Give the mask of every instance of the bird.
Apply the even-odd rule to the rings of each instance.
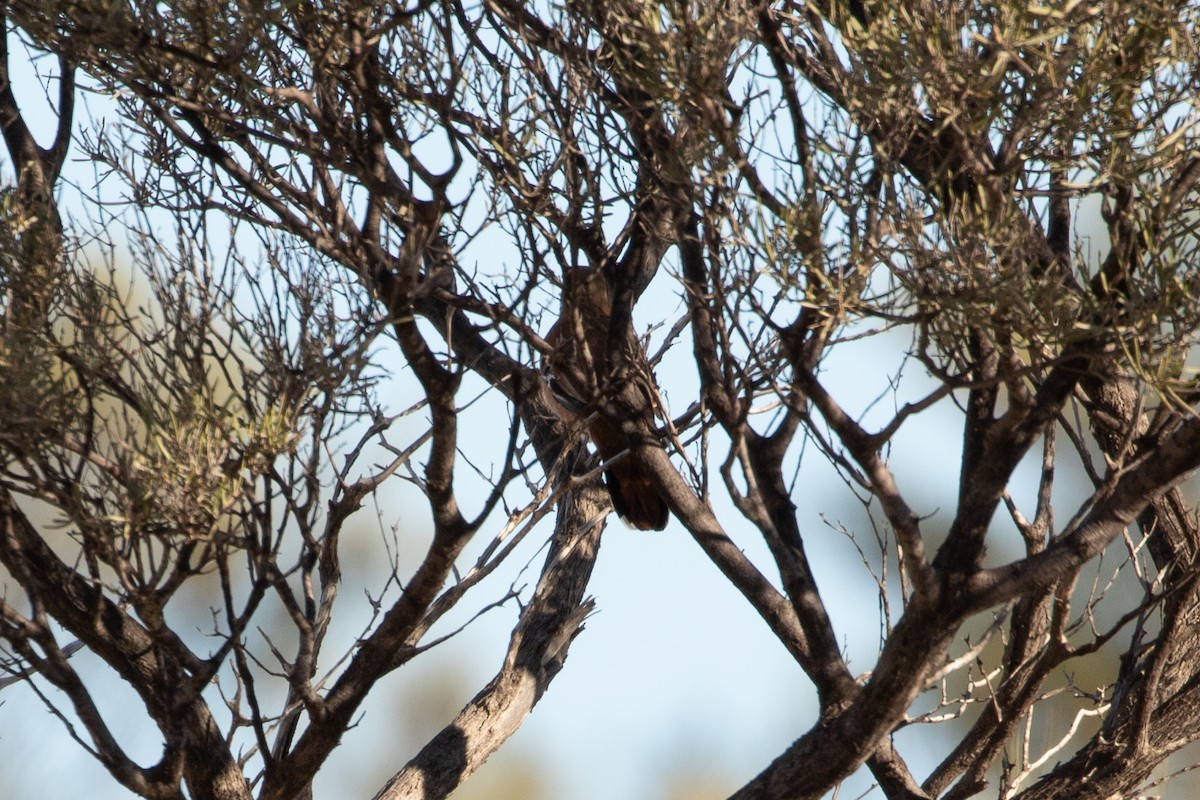
[[[630,450],[630,441],[616,420],[606,416],[601,405],[618,387],[613,385],[608,355],[610,321],[612,310],[610,291],[602,271],[594,267],[574,267],[564,270],[561,315],[546,336],[546,341],[553,349],[546,363],[550,387],[565,417],[585,420],[589,435],[606,466],[604,477],[614,510],[626,524],[643,531],[665,529],[669,516],[669,510],[646,465]],[[644,407],[651,416],[658,405],[649,365],[641,348],[631,336],[631,368],[627,372],[645,400]]]

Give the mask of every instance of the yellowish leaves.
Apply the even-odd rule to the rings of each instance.
[[[170,528],[188,539],[208,539],[215,533],[223,516],[236,511],[243,501],[251,499],[254,491],[253,479],[269,470],[278,456],[294,451],[299,438],[298,423],[292,407],[285,406],[286,398],[281,398],[252,423],[238,417],[229,409],[218,407],[206,399],[196,398],[191,407],[170,412],[161,423],[152,424],[130,465],[133,476],[144,492],[144,513],[166,522]]]

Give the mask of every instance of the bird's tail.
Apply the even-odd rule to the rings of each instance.
[[[640,530],[664,530],[669,517],[669,510],[665,501],[642,466],[635,459],[625,458],[612,464],[605,473],[605,480],[614,509],[624,522]]]

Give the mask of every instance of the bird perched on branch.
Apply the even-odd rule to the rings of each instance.
[[[653,415],[658,405],[650,369],[640,346],[630,333],[627,343],[628,369],[622,370],[624,380],[615,380],[609,356],[609,326],[612,310],[609,287],[602,272],[595,268],[572,268],[564,273],[561,316],[545,338],[554,349],[547,362],[551,387],[565,416],[584,419],[593,442],[606,465],[605,478],[614,509],[626,523],[641,530],[662,530],[667,523],[669,511],[645,464],[630,452],[629,438],[604,407],[626,388],[632,386],[633,412],[646,415],[647,430],[653,430]]]

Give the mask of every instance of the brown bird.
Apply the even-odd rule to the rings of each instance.
[[[601,271],[594,268],[572,268],[564,273],[561,316],[545,338],[554,350],[548,361],[551,388],[566,415],[586,419],[590,436],[607,467],[605,480],[615,512],[628,524],[641,530],[663,530],[668,520],[669,510],[644,464],[629,451],[629,441],[616,422],[599,409],[600,401],[607,399],[606,392],[613,390],[608,355],[609,321],[612,313],[609,289]],[[640,347],[631,335],[630,343],[633,360],[631,379],[644,397],[646,410],[651,414],[657,406],[650,370]]]

